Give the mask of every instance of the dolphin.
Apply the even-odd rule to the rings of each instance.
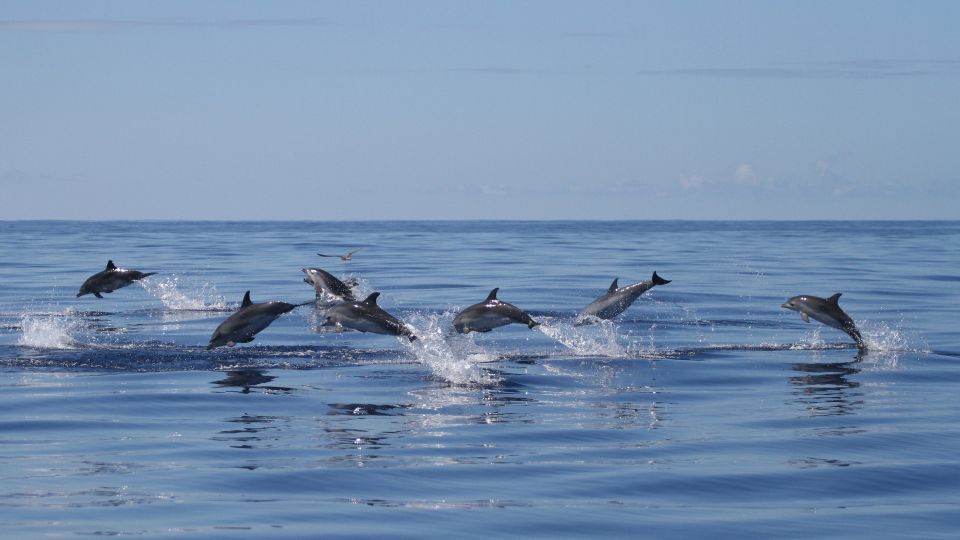
[[[410,328],[378,306],[377,302],[380,292],[374,292],[362,301],[352,300],[345,301],[335,305],[326,312],[326,321],[320,326],[332,326],[339,330],[346,328],[360,331],[387,335],[406,336],[411,342],[417,339]]]
[[[494,288],[483,302],[472,305],[468,307],[455,317],[453,325],[457,332],[461,333],[478,332],[489,332],[495,328],[513,323],[525,324],[531,329],[541,324],[532,319],[529,315],[514,305],[497,299],[498,288]]]
[[[853,338],[859,349],[865,350],[866,346],[862,337],[853,320],[839,307],[838,302],[842,293],[837,293],[827,299],[809,295],[801,295],[792,297],[780,307],[798,311],[805,322],[809,322],[810,317],[828,326],[841,330]]]
[[[237,343],[248,343],[254,340],[255,335],[266,328],[278,317],[294,309],[297,305],[279,301],[253,303],[250,298],[250,291],[247,291],[243,298],[240,308],[217,327],[211,336],[207,351],[223,345],[233,346]]]
[[[356,300],[350,285],[342,281],[331,274],[319,268],[303,268],[302,270],[306,275],[304,282],[313,285],[318,299],[324,291],[334,296],[346,301],[352,301]]]
[[[135,270],[123,269],[116,266],[112,260],[108,260],[107,264],[105,269],[91,276],[82,284],[76,297],[80,297],[87,294],[92,294],[99,298],[103,298],[102,293],[110,293],[117,289],[125,287],[136,281],[155,274],[157,272],[150,272],[146,273]]]
[[[577,317],[574,324],[578,326],[589,324],[596,318],[601,319],[610,319],[622,313],[632,305],[640,295],[655,286],[668,284],[672,281],[663,279],[654,271],[651,279],[623,287],[618,287],[618,278],[614,278],[607,292],[588,305]]]

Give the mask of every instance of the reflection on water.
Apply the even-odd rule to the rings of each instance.
[[[376,415],[385,415],[398,414],[389,412],[399,409],[402,410],[410,407],[405,405],[375,404],[345,404],[333,403],[328,406],[333,410],[328,414]]]
[[[223,421],[231,425],[230,429],[221,430],[211,439],[217,441],[224,441],[234,443],[230,445],[231,448],[246,449],[253,449],[267,446],[264,441],[277,441],[281,438],[280,433],[283,429],[283,424],[290,423],[290,418],[274,416],[265,416],[245,414],[239,417],[228,418]]]
[[[860,383],[848,378],[861,372],[862,368],[858,360],[853,362],[833,363],[816,363],[796,364],[792,366],[793,370],[802,374],[789,377],[789,383],[798,388],[792,393],[810,416],[837,416],[854,414],[863,404],[863,392],[859,391]]]
[[[222,387],[241,387],[243,393],[250,393],[251,389],[254,389],[272,393],[288,393],[292,391],[290,387],[268,386],[259,386],[275,379],[276,377],[266,374],[260,370],[249,369],[249,370],[228,371],[225,378],[210,382]]]

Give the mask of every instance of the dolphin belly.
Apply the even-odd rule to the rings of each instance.
[[[488,311],[483,313],[466,313],[462,314],[455,319],[453,323],[456,330],[461,333],[468,333],[472,331],[479,332],[488,332],[496,328],[518,322],[522,322],[500,312]]]
[[[630,295],[626,296],[610,294],[612,295],[605,295],[588,305],[578,317],[575,323],[581,325],[591,323],[590,318],[595,317],[601,319],[611,319],[623,313],[640,295]]]

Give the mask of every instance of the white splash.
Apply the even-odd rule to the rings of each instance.
[[[909,340],[905,332],[899,326],[893,327],[883,322],[857,322],[867,348],[867,354],[862,357],[864,361],[881,368],[897,368],[900,354],[911,350]]]
[[[138,282],[148,292],[161,301],[166,308],[172,310],[189,310],[200,311],[225,309],[227,304],[224,298],[217,293],[215,286],[209,283],[205,283],[198,288],[191,289],[186,292],[181,291],[180,277],[176,275],[170,276],[154,277]]]
[[[18,339],[18,345],[28,347],[50,349],[68,349],[75,348],[77,344],[76,336],[82,331],[83,326],[80,320],[69,311],[61,313],[25,314],[20,317],[21,334]]]
[[[487,370],[481,368],[478,364],[496,361],[497,356],[486,351],[474,342],[471,335],[453,334],[452,321],[455,314],[450,311],[440,314],[430,314],[414,313],[405,320],[415,328],[418,340],[410,344],[410,349],[419,362],[430,368],[435,375],[455,385],[468,385],[472,384],[489,385],[499,382],[499,377]]]
[[[824,349],[825,343],[821,335],[822,326],[818,325],[813,328],[811,332],[801,338],[799,342],[791,347],[791,349],[798,350],[815,350]]]

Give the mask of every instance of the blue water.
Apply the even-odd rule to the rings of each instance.
[[[960,338],[956,329],[960,284],[960,222],[367,222],[345,223],[207,222],[0,222],[0,536],[7,538],[90,535],[199,538],[645,537],[650,538],[956,538],[960,531]],[[280,318],[248,345],[204,351],[211,334],[250,290],[254,301],[307,302],[314,296],[299,270],[310,265],[359,280],[361,292],[381,291],[380,305],[418,330],[415,344],[393,336],[324,331],[319,310],[306,305]],[[544,324],[534,330],[515,324],[486,334],[452,335],[449,324],[460,309],[484,299],[491,288]],[[674,282],[652,289],[614,322],[573,328],[574,316],[619,277],[622,285],[649,278],[653,271]],[[836,293],[867,339],[869,352],[861,357],[848,336],[779,307],[791,295]],[[103,298],[74,296],[83,281],[107,262],[158,274]],[[315,256],[316,252],[343,253],[362,246],[351,262]]]

